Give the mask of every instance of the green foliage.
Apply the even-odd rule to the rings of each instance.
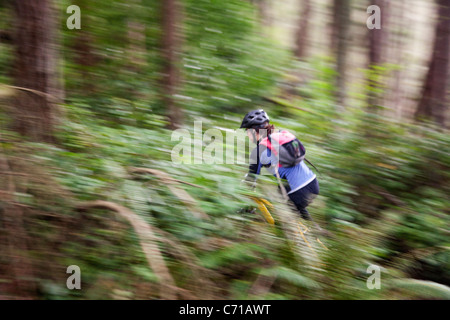
[[[449,223],[447,214],[448,202],[445,196],[448,185],[442,184],[436,189],[442,171],[436,169],[437,176],[422,171],[432,169],[423,162],[431,160],[440,168],[448,164],[448,154],[441,152],[428,153],[431,136],[436,151],[445,148],[446,141],[436,132],[426,130],[419,136],[404,134],[417,127],[400,126],[384,122],[384,133],[379,136],[361,136],[352,131],[329,142],[319,139],[318,146],[312,141],[306,144],[313,161],[319,163],[321,194],[312,208],[313,216],[335,235],[330,239],[322,239],[331,250],[319,253],[326,267],[312,270],[303,262],[296,266],[286,235],[261,224],[262,220],[259,216],[237,213],[238,209],[253,204],[236,185],[246,170],[235,166],[219,165],[173,165],[170,159],[170,132],[158,127],[158,117],[149,114],[146,120],[157,124],[153,130],[115,124],[93,117],[88,106],[68,106],[68,120],[59,130],[60,147],[39,146],[39,158],[49,162],[54,169],[51,174],[80,200],[99,199],[119,201],[140,215],[148,222],[190,250],[198,260],[198,267],[208,269],[212,278],[228,289],[229,298],[251,299],[252,284],[258,276],[275,279],[269,293],[257,297],[268,299],[292,298],[371,299],[383,298],[391,286],[378,293],[365,289],[366,269],[370,263],[385,265],[390,271],[385,281],[389,283],[400,270],[399,277],[418,276],[448,283],[448,252],[437,249],[448,244],[446,227]],[[124,285],[129,276],[151,284],[155,282],[155,275],[149,270],[132,230],[124,228],[121,234],[104,226],[79,232],[82,242],[69,242],[65,251],[70,260],[83,261],[83,266],[89,270],[87,279],[93,283],[97,281],[113,281],[117,290],[131,290]],[[133,166],[163,169],[174,177],[204,187],[201,192],[194,186],[183,187],[199,201],[199,206],[211,217],[213,221],[199,221],[192,216],[181,201],[153,176],[144,176],[136,180],[126,169]],[[191,272],[183,261],[175,258],[168,247],[167,262],[180,283],[192,286],[182,278]],[[105,270],[120,269],[130,265],[126,274],[116,279],[113,274],[103,276]],[[411,290],[396,290],[397,297],[407,297]],[[102,293],[89,291],[83,298],[91,298]],[[431,253],[425,256],[412,254],[416,249]],[[57,292],[49,287],[49,297],[58,298]],[[303,129],[294,123],[290,130],[299,132]],[[111,253],[125,248],[134,248],[126,253]],[[401,204],[392,203],[385,193],[397,199]],[[359,130],[359,120],[354,119],[354,130]],[[378,117],[375,122],[380,126],[382,121]],[[433,278],[436,273],[441,274],[438,280]],[[85,248],[84,240],[91,244]],[[427,298],[434,294],[423,293]],[[166,146],[162,146],[160,141],[166,141]],[[233,120],[227,126],[234,127]],[[212,121],[207,127],[215,127]],[[258,266],[264,260],[265,267]],[[403,133],[396,136],[390,132]],[[120,242],[107,244],[112,240]]]
[[[302,273],[285,267],[276,267],[274,268],[266,269],[261,272],[261,274],[266,276],[273,277],[277,278],[281,280],[302,288],[311,289],[319,289],[320,285],[315,281],[308,277],[303,275]]]
[[[243,106],[252,108],[252,101],[257,101],[268,92],[283,64],[287,57],[286,53],[276,48],[276,44],[270,39],[255,31],[258,27],[255,20],[255,10],[249,3],[241,0],[225,1],[203,1],[188,1],[186,9],[187,20],[186,35],[187,39],[186,48],[187,53],[183,60],[186,80],[184,93],[188,100],[182,103],[191,109],[196,110],[214,109],[219,110],[237,110]],[[208,12],[208,20],[201,19]],[[197,22],[190,25],[189,21]]]
[[[27,236],[34,239],[27,255],[41,271],[37,273],[38,299],[158,299],[159,278],[148,264],[136,231],[118,215],[108,210],[76,211],[77,203],[90,200],[107,200],[126,206],[151,226],[167,267],[180,291],[179,298],[240,299],[449,299],[450,265],[448,231],[449,224],[450,162],[448,132],[430,126],[402,123],[386,118],[378,107],[370,112],[364,108],[366,97],[351,95],[357,101],[341,113],[334,102],[334,80],[336,76],[331,59],[317,56],[308,62],[290,61],[289,53],[259,30],[256,8],[249,1],[185,0],[183,26],[184,43],[179,55],[182,82],[176,97],[186,116],[184,129],[192,130],[192,120],[203,120],[202,135],[207,129],[238,128],[245,110],[262,106],[267,110],[276,127],[292,130],[306,146],[307,156],[319,169],[320,194],[310,207],[313,218],[332,235],[318,237],[328,250],[321,246],[311,225],[306,237],[312,245],[311,249],[298,233],[292,236],[292,221],[281,221],[285,213],[298,217],[287,207],[280,207],[274,177],[260,177],[259,183],[270,187],[251,192],[239,184],[247,170],[245,165],[211,164],[174,164],[170,153],[178,141],[172,141],[172,132],[166,129],[165,109],[160,96],[162,71],[160,4],[149,0],[130,3],[101,0],[83,7],[83,30],[77,31],[63,29],[65,85],[68,96],[54,144],[31,143],[4,128],[9,119],[7,113],[1,112],[0,156],[8,158],[17,177],[13,201],[0,199],[0,214],[12,203],[26,209],[25,227]],[[144,63],[138,68],[129,65],[127,24],[131,21],[145,26]],[[368,83],[363,83],[364,91],[375,96],[384,95],[383,78],[394,66],[383,66],[367,71]],[[250,196],[261,196],[274,203],[275,226],[268,225],[258,212],[243,212],[242,208],[256,207]],[[65,267],[73,264],[80,265],[86,290],[69,292],[65,288]],[[366,285],[367,268],[372,263],[382,267],[382,290],[369,290]],[[2,83],[10,80],[5,76],[13,57],[11,46],[1,43],[0,48],[0,71]],[[88,43],[95,62],[85,66],[77,55],[80,38]],[[178,182],[148,174],[132,174],[131,167],[149,168],[163,171]],[[7,10],[0,8],[0,30],[6,24]],[[188,199],[171,189],[175,184],[195,200]],[[194,210],[203,211],[209,218],[198,219]],[[227,142],[206,141],[202,149],[211,142],[225,148]],[[300,80],[291,74],[293,70],[305,76]],[[9,261],[2,256],[0,267]]]

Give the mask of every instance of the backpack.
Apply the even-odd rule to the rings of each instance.
[[[294,135],[287,131],[279,131],[281,132],[274,133],[263,139],[260,144],[265,146],[278,157],[279,161],[278,166],[281,167],[292,167],[298,165],[301,161],[305,159],[306,150],[302,144]]]

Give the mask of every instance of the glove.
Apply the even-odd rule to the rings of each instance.
[[[253,190],[256,188],[257,177],[253,174],[251,174],[247,173],[244,178],[241,182],[241,184],[243,183],[249,187]]]

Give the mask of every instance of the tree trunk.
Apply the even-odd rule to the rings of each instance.
[[[181,13],[180,3],[176,0],[163,0],[162,11],[163,21],[162,20],[163,36],[162,51],[164,62],[163,79],[162,83],[163,97],[168,115],[170,129],[175,129],[180,127],[183,121],[183,113],[181,108],[177,105],[174,97],[180,80],[180,73],[177,65],[179,52],[181,44],[179,28]]]
[[[74,54],[74,62],[78,65],[77,69],[81,77],[77,82],[77,89],[80,93],[89,94],[95,93],[98,89],[98,84],[91,70],[101,59],[94,53],[95,39],[92,32],[89,28],[91,21],[89,14],[89,3],[85,0],[77,0],[72,3],[79,6],[82,11],[82,25],[81,30],[72,30],[75,34],[75,38],[71,48]]]
[[[436,26],[434,45],[427,75],[424,84],[422,96],[415,114],[416,120],[429,119],[442,126],[445,126],[446,93],[449,63],[450,25],[450,4],[448,0],[438,0],[438,20]]]
[[[302,0],[303,4],[302,9],[300,16],[299,27],[297,34],[296,41],[296,45],[295,56],[300,60],[304,59],[307,54],[308,37],[309,31],[309,22],[311,11],[311,0]]]
[[[146,33],[146,26],[140,17],[140,13],[143,9],[142,0],[129,0],[128,3],[131,15],[127,19],[127,45],[126,49],[127,63],[127,70],[137,79],[142,79],[148,71],[147,64]],[[130,82],[129,91],[129,99],[133,101],[143,99],[151,99],[151,97],[147,97],[141,88]]]
[[[394,71],[393,84],[391,94],[391,104],[395,110],[396,115],[397,119],[403,119],[403,111],[404,89],[402,85],[402,79],[404,76],[404,71],[400,70]],[[405,38],[397,34],[394,41],[392,41],[393,45],[394,64],[401,66],[403,62],[404,56],[404,48]],[[405,19],[404,10],[405,12],[404,0],[400,0],[397,4],[398,4],[396,17],[396,21],[391,24],[395,25],[397,30],[403,30],[405,27]]]
[[[258,0],[257,3],[259,14],[261,21],[262,25],[269,27],[272,25],[271,9],[271,5],[270,0]]]
[[[336,57],[336,71],[337,73],[335,85],[335,89],[336,103],[342,107],[345,103],[346,93],[345,95],[346,85],[346,64],[348,45],[350,22],[351,24],[350,13],[351,9],[350,0],[334,0],[333,13],[333,29],[331,43],[332,54]]]
[[[375,67],[380,65],[384,62],[384,58],[383,53],[387,48],[385,47],[386,41],[386,14],[387,10],[386,6],[387,4],[385,0],[370,0],[369,5],[377,5],[381,10],[381,29],[368,29],[369,51],[368,67],[373,74],[369,76],[369,87],[370,89],[368,93],[368,105],[370,110],[373,111],[380,105],[382,97],[376,93],[376,89],[381,86],[378,81],[380,81],[379,76],[381,75],[377,71]]]
[[[29,255],[29,238],[25,226],[25,221],[24,217],[26,208],[21,207],[18,202],[15,195],[21,192],[26,192],[21,188],[16,187],[15,179],[13,175],[16,171],[10,163],[10,161],[6,155],[0,153],[0,193],[1,197],[0,214],[0,244],[4,250],[1,254],[4,263],[0,266],[0,274],[9,278],[12,282],[0,282],[0,299],[2,295],[11,295],[26,299],[33,298],[36,293],[36,286],[32,260]]]
[[[382,61],[383,44],[384,31],[383,33],[384,27],[384,12],[385,14],[384,0],[370,0],[370,3],[377,6],[381,8],[381,22],[382,24],[381,29],[375,29],[369,30],[369,67],[379,65]]]
[[[133,14],[127,20],[127,36],[128,44],[127,49],[128,63],[130,71],[137,73],[142,72],[145,68],[147,64],[146,59],[146,48],[145,44],[146,38],[146,27],[144,23],[139,18],[139,12],[143,10],[142,0],[129,0],[128,5],[130,6],[130,10]]]
[[[137,73],[144,69],[147,65],[146,60],[145,35],[145,25],[141,22],[131,19],[127,21],[127,31],[128,45],[127,49],[128,53],[128,62],[130,70]]]
[[[54,127],[57,119],[55,102],[62,96],[62,88],[58,83],[58,64],[55,33],[56,28],[54,7],[52,0],[15,0],[13,4],[16,16],[16,30],[14,41],[16,48],[14,70],[14,78],[15,86],[19,88],[16,98],[14,114],[14,129],[35,141],[50,142],[54,140],[53,135]]]
[[[74,62],[78,65],[78,69],[81,77],[77,83],[77,88],[80,93],[91,94],[98,91],[97,84],[91,71],[91,68],[96,65],[99,59],[96,56],[93,51],[93,38],[90,33],[86,29],[82,30],[76,30],[77,34],[72,47],[74,54]],[[84,18],[84,23],[86,22],[86,18]]]

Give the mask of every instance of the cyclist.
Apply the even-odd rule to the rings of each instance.
[[[255,185],[257,177],[260,173],[261,167],[266,167],[272,174],[276,175],[278,170],[279,177],[287,182],[285,186],[289,199],[293,202],[303,219],[312,220],[307,207],[319,193],[319,186],[315,173],[304,163],[303,159],[305,151],[301,143],[290,133],[286,131],[281,131],[275,132],[274,126],[270,124],[270,119],[264,110],[259,109],[248,112],[245,116],[240,127],[246,129],[249,140],[256,144],[256,148],[252,150],[250,160],[249,172],[246,176],[245,181]]]

